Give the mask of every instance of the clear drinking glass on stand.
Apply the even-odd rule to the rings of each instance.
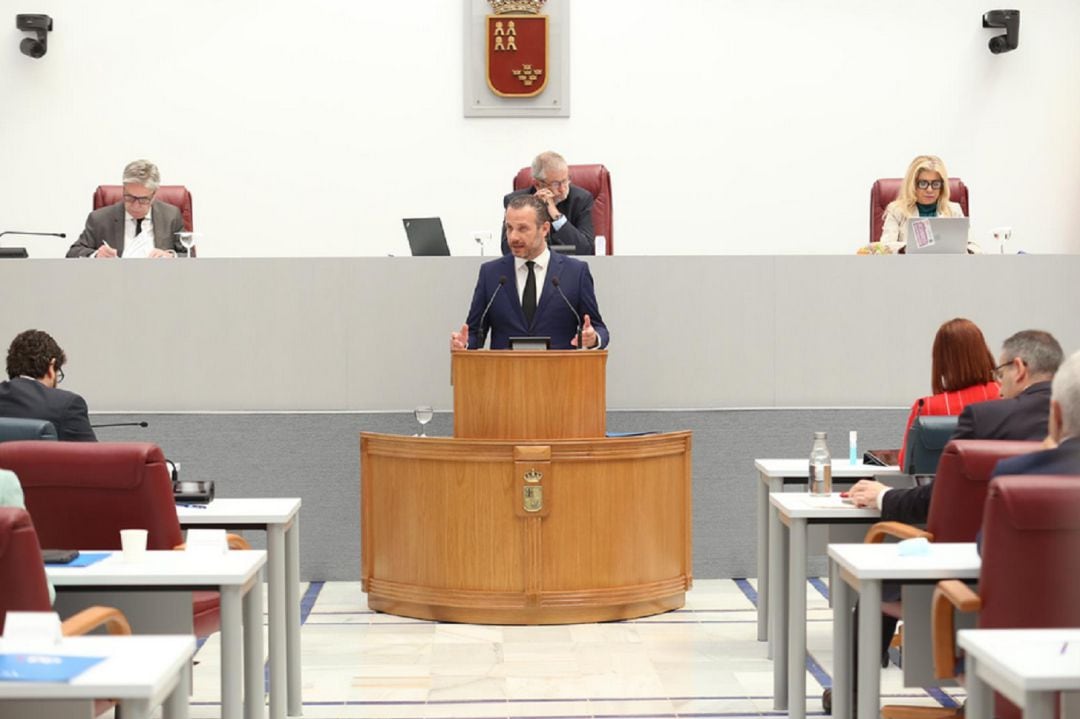
[[[419,437],[426,437],[425,430],[425,425],[431,421],[433,417],[433,408],[430,406],[417,406],[414,411],[414,416],[420,425]]]
[[[193,258],[192,249],[200,237],[197,233],[184,231],[176,233],[176,234],[182,246],[186,249],[188,258]]]

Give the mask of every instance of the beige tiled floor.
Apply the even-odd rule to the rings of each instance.
[[[369,612],[358,583],[323,584],[302,631],[304,716],[314,719],[453,719],[629,717],[640,718],[776,716],[772,706],[772,662],[765,657],[765,645],[756,641],[756,611],[735,580],[698,580],[683,610],[640,620],[605,624],[540,627],[479,626],[429,623]],[[218,718],[218,648],[216,636],[210,638],[197,657],[192,718]],[[831,613],[823,596],[808,584],[808,643],[810,655],[827,674],[831,671]],[[924,691],[902,688],[899,669],[885,670],[881,692],[888,698],[905,696],[903,703],[936,704]],[[820,714],[822,685],[807,672],[808,713]]]

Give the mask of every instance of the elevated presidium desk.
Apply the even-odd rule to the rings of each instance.
[[[471,623],[540,624],[591,622],[645,616],[681,607],[691,583],[691,437],[689,431],[610,439],[605,436],[605,351],[453,351],[454,438],[430,438],[361,433],[361,490],[362,580],[371,609],[404,616]]]

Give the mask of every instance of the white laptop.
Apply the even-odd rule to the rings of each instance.
[[[970,224],[969,217],[938,217],[926,218],[912,217],[907,222],[907,235],[906,254],[966,254]]]

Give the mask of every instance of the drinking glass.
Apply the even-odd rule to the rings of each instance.
[[[181,244],[187,251],[188,258],[193,258],[192,249],[199,237],[197,233],[184,231],[176,233],[177,236]]]
[[[420,430],[419,437],[426,437],[425,430],[425,425],[431,421],[433,417],[433,408],[430,406],[417,406],[414,411],[414,417],[420,425]]]

